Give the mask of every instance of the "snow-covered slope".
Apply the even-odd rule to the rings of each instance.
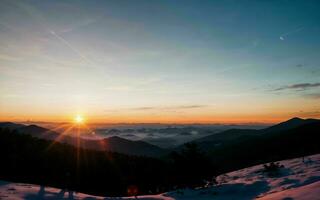
[[[320,154],[309,156],[304,163],[301,158],[280,161],[280,164],[284,165],[277,174],[270,175],[263,172],[263,166],[259,165],[247,168],[237,171],[225,174],[217,177],[218,185],[205,188],[179,190],[157,195],[138,196],[137,199],[167,200],[178,200],[182,199],[191,200],[248,200],[252,199],[265,200],[320,200]],[[50,199],[83,199],[87,200],[102,199],[136,199],[135,197],[114,198],[93,196],[80,193],[70,192],[59,189],[26,184],[11,183],[0,181],[0,199],[18,200],[25,199],[31,200]]]

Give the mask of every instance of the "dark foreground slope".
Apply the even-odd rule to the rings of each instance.
[[[204,179],[208,179],[215,175],[210,164],[202,155],[195,151],[189,151],[188,156],[177,155],[173,160],[167,161],[148,157],[136,156],[132,156],[104,151],[98,151],[79,148],[67,144],[63,144],[58,142],[54,144],[50,141],[36,138],[26,134],[19,134],[9,129],[0,129],[0,155],[1,159],[0,172],[0,180],[31,183],[61,188],[65,188],[86,193],[107,196],[120,196],[133,195],[127,192],[127,188],[137,188],[139,194],[156,193],[173,189],[176,185],[186,185],[201,184]],[[194,169],[195,173],[189,173]]]

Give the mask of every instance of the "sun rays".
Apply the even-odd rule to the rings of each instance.
[[[88,125],[86,118],[82,115],[78,114],[73,117],[73,119],[69,121],[71,122],[69,123],[63,124],[54,128],[50,130],[50,134],[55,134],[54,138],[51,143],[50,146],[48,146],[47,150],[49,150],[57,143],[63,143],[70,144],[76,147],[77,149],[78,150],[82,148],[86,149],[88,144],[87,144],[86,140],[89,139],[85,137],[93,137],[91,136],[96,134],[95,133],[92,128]],[[101,149],[105,149],[105,144],[98,142],[98,143],[101,147]],[[88,138],[93,140],[98,139],[95,137],[93,138]]]
[[[83,116],[78,114],[78,116],[77,114],[74,118],[74,123],[78,125],[80,125],[84,124],[85,120]]]
[[[83,116],[78,114],[71,119],[69,123],[62,124],[47,132],[46,134],[52,134],[52,141],[45,151],[51,151],[55,145],[60,143],[74,146],[75,154],[77,162],[76,165],[80,167],[80,162],[88,162],[87,151],[93,148],[95,149],[97,148],[105,152],[107,144],[100,137],[94,136],[95,132],[93,130],[87,122],[87,118]]]

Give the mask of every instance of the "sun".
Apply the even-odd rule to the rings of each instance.
[[[74,118],[74,122],[77,124],[83,124],[84,123],[84,119],[83,116],[79,115],[76,115]]]

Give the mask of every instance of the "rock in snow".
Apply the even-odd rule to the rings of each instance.
[[[135,197],[102,197],[67,191],[55,188],[27,184],[15,183],[0,181],[0,199],[17,200],[27,199],[28,200],[39,200],[46,199],[50,200],[57,199],[75,199],[96,200],[105,199],[103,200],[122,199],[167,200],[207,200],[211,199],[218,200],[249,200],[253,199],[262,200],[320,200],[320,153],[306,158],[304,162],[299,158],[281,161],[279,163],[284,166],[275,174],[269,174],[263,171],[263,166],[259,165],[224,174],[217,177],[218,183],[216,186],[211,186],[206,188],[190,189],[186,189],[164,193],[157,195],[147,195]]]

